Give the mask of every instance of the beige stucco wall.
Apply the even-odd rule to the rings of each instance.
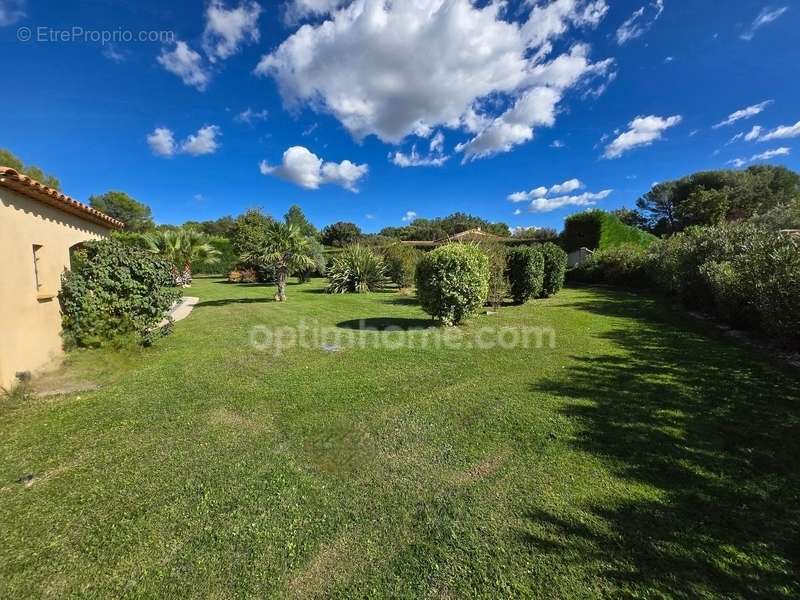
[[[60,307],[57,297],[61,273],[69,267],[69,250],[71,246],[88,240],[104,238],[111,232],[108,228],[63,211],[0,186],[0,385],[7,388],[14,383],[16,372],[29,371],[34,372],[44,366],[62,351]],[[33,249],[34,244],[43,246],[39,252],[38,270],[41,287],[37,289]]]

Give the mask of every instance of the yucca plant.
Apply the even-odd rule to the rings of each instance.
[[[329,281],[328,293],[362,293],[380,290],[387,284],[386,269],[385,263],[381,257],[368,248],[360,245],[353,245],[347,247],[333,259],[327,273]]]

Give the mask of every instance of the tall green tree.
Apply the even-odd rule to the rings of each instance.
[[[303,235],[310,237],[316,237],[318,232],[315,226],[307,219],[300,206],[296,205],[292,205],[284,216],[284,221],[288,224],[293,224],[298,227]]]
[[[278,302],[286,302],[286,286],[288,277],[295,273],[314,268],[315,264],[313,259],[310,255],[312,251],[309,238],[303,235],[298,226],[278,221],[272,221],[266,228],[266,233],[262,246],[242,256],[243,261],[274,268],[277,290],[274,299]]]
[[[92,207],[124,223],[127,231],[141,232],[151,230],[155,227],[150,207],[134,199],[124,192],[118,191],[110,191],[101,195],[90,196],[89,202]]]
[[[57,178],[49,174],[44,173],[40,168],[34,165],[24,165],[22,161],[9,150],[0,148],[0,166],[10,167],[21,173],[26,175],[39,182],[47,186],[60,191],[60,183]]]
[[[353,244],[359,241],[363,235],[359,227],[353,223],[341,221],[327,226],[321,231],[321,239],[322,243],[328,246],[342,247]]]
[[[186,286],[191,285],[192,277],[192,264],[203,263],[207,265],[215,264],[220,260],[221,252],[213,246],[205,235],[198,231],[187,228],[176,230],[160,230],[147,235],[146,238],[150,251],[161,256],[169,261],[173,266],[173,273],[176,284]]]

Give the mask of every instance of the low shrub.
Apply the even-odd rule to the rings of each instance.
[[[341,252],[334,256],[327,272],[329,283],[327,290],[330,293],[363,293],[382,289],[387,284],[386,267],[382,257],[365,246],[353,245],[344,248]]]
[[[390,280],[400,288],[408,288],[413,286],[416,267],[423,254],[421,251],[411,246],[397,243],[388,246],[383,249],[383,254],[387,269],[387,274]]]
[[[570,273],[570,277],[575,280],[590,283],[605,283],[627,287],[648,287],[650,280],[650,254],[640,246],[626,244],[602,250],[595,251],[589,259]]]
[[[175,286],[170,263],[150,253],[114,240],[87,242],[81,252],[85,253],[78,268],[64,273],[59,298],[63,316],[63,333],[66,346],[98,347],[116,338],[134,335],[142,344],[150,344],[167,331],[156,327],[173,303],[182,295]]]
[[[484,304],[488,296],[490,275],[489,260],[486,255],[479,247],[469,244],[450,243],[439,247],[423,256],[417,267],[415,277],[418,298],[423,309],[434,318],[447,325],[457,325],[479,310]]]
[[[256,283],[258,280],[258,275],[254,269],[234,269],[228,273],[228,281],[232,283]]]
[[[537,297],[542,293],[544,281],[544,254],[539,246],[524,246],[513,248],[508,254],[507,263],[511,295],[516,303],[522,304],[533,298]]]
[[[542,290],[540,296],[545,298],[553,296],[561,290],[564,284],[567,265],[567,254],[557,245],[551,242],[547,242],[541,246],[541,250],[544,260],[544,269]]]

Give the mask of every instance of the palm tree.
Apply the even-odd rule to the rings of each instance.
[[[180,229],[178,230],[164,230],[148,235],[146,239],[151,252],[161,255],[173,264],[173,274],[176,285],[190,286],[192,279],[192,264],[200,262],[207,264],[214,264],[219,262],[222,253],[212,246],[204,235],[196,230],[188,229]]]
[[[264,246],[257,251],[242,256],[243,261],[257,263],[274,268],[277,288],[275,300],[279,302],[286,302],[286,285],[288,277],[296,272],[314,268],[315,262],[310,256],[312,249],[309,240],[295,224],[288,224],[278,221],[267,224]]]

